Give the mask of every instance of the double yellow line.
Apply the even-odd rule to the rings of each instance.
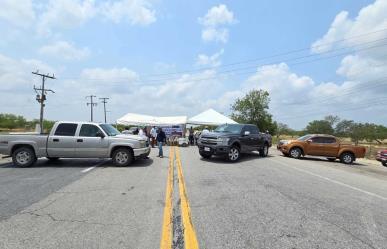
[[[162,232],[160,247],[162,249],[172,249],[173,229],[173,192],[174,170],[175,153],[176,155],[176,165],[178,178],[178,182],[180,201],[181,216],[182,216],[184,236],[184,241],[185,249],[199,249],[198,240],[197,242],[196,233],[192,221],[190,208],[189,203],[187,196],[185,184],[183,174],[179,148],[177,147],[171,147],[169,155],[169,163],[165,202]]]

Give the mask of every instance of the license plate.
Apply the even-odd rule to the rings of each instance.
[[[204,147],[204,151],[210,152],[208,151],[212,150],[208,147]]]

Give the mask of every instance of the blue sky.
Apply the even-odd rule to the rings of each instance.
[[[49,81],[47,85],[57,92],[48,96],[46,118],[56,120],[89,120],[89,112],[84,96],[92,94],[102,97],[109,97],[108,115],[111,122],[128,112],[133,112],[154,115],[194,115],[210,107],[229,115],[231,102],[252,89],[267,89],[272,97],[271,110],[275,119],[298,129],[305,127],[308,121],[332,114],[357,121],[387,124],[387,115],[379,115],[386,104],[386,84],[372,82],[386,75],[387,51],[383,39],[387,37],[387,4],[385,0],[369,1],[364,0],[350,1],[202,1],[120,0],[112,1],[72,0],[41,1],[25,0],[16,1],[0,0],[0,105],[0,113],[9,112],[24,115],[30,119],[38,117],[39,107],[34,97],[32,86],[41,84],[38,78],[30,73],[39,68],[41,72],[54,73],[58,79]],[[260,61],[252,60],[303,48],[306,50]],[[101,121],[103,117],[101,105],[96,108],[96,120]],[[296,56],[304,59],[294,60]]]

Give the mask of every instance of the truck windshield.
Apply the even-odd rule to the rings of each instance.
[[[118,130],[111,125],[109,124],[101,124],[100,126],[105,132],[108,136],[115,136],[121,134]]]
[[[217,132],[221,132],[223,133],[225,132],[227,133],[240,134],[242,129],[242,125],[234,124],[227,124],[219,126],[213,131]]]
[[[313,136],[309,135],[305,135],[303,136],[298,138],[297,140],[300,141],[305,141]]]

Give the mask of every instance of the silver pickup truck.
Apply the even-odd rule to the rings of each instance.
[[[102,124],[83,122],[56,122],[49,135],[39,134],[20,134],[0,135],[0,154],[12,156],[12,159],[15,166],[26,167],[33,165],[39,157],[45,157],[51,160],[57,160],[60,158],[111,158],[116,166],[129,166],[136,158],[144,158],[148,156],[150,152],[150,148],[146,138],[135,135],[123,135],[110,124]]]

